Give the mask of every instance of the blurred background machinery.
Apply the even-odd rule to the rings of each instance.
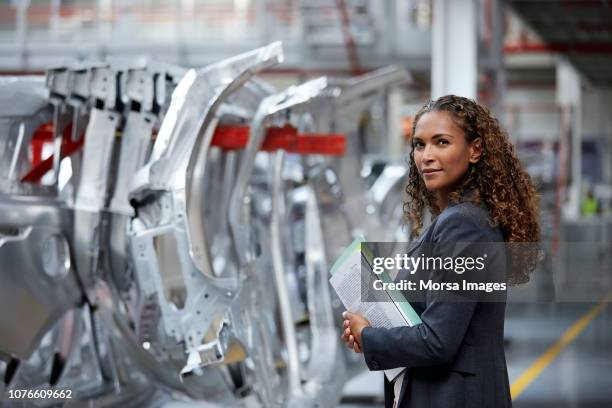
[[[364,362],[338,342],[341,306],[327,285],[328,266],[357,233],[378,241],[408,241],[402,208],[413,115],[426,100],[451,92],[471,97],[489,106],[503,124],[540,192],[543,259],[529,285],[511,289],[506,321],[507,357],[515,407],[608,407],[612,401],[611,249],[612,223],[612,72],[612,9],[605,0],[383,0],[276,0],[0,0],[0,368],[2,396],[15,389],[72,389],[75,397],[66,404],[178,406],[182,404],[268,406],[382,405],[382,375],[366,371]]]

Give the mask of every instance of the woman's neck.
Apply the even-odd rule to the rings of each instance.
[[[441,213],[448,205],[449,198],[449,194],[448,192],[438,191],[436,195],[437,197],[437,204],[440,211]]]
[[[447,208],[451,199],[451,194],[458,192],[456,190],[450,190],[447,189],[443,190],[438,190],[435,195],[436,199],[436,203],[441,213],[446,208]],[[458,193],[461,200],[462,199],[471,199],[474,197],[475,191],[473,187],[468,187],[468,188]]]

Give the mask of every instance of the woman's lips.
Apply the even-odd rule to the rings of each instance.
[[[426,170],[428,171],[423,171],[423,176],[426,177],[430,177],[440,172],[442,170]]]

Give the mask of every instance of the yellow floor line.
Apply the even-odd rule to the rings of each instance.
[[[511,388],[511,395],[513,400],[517,398],[528,386],[531,382],[535,380],[548,365],[558,356],[561,351],[573,341],[604,308],[612,299],[612,292],[609,292],[597,305],[592,308],[569,328],[565,332],[557,341],[528,368],[521,374],[517,380],[512,383]]]

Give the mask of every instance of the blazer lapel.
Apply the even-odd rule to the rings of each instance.
[[[437,216],[430,224],[420,235],[417,239],[408,245],[406,252],[409,254],[415,250],[416,248],[420,246],[426,237],[430,235],[429,232],[434,226],[437,220]]]
[[[418,239],[414,241],[409,244],[406,250],[407,254],[410,254],[422,243],[425,236],[424,232]]]

